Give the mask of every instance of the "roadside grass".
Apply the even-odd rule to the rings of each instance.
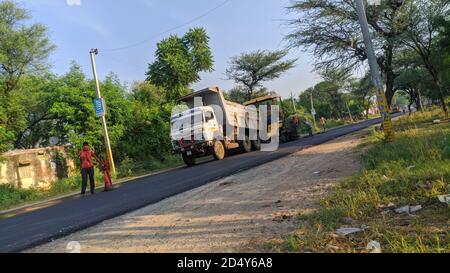
[[[77,174],[71,177],[59,180],[51,184],[49,188],[22,189],[18,189],[11,185],[5,184],[0,186],[0,211],[5,210],[35,202],[41,201],[55,197],[62,196],[71,193],[77,192],[81,190],[81,174]],[[102,185],[103,181],[103,177],[97,169],[95,172],[95,178],[96,186]],[[89,181],[88,186],[89,188]]]
[[[28,204],[62,196],[67,194],[76,193],[81,190],[81,175],[77,172],[75,175],[55,182],[51,184],[50,188],[46,189],[18,189],[10,185],[0,185],[0,211],[6,210]],[[117,167],[117,179],[123,179],[152,174],[152,173],[172,168],[178,167],[183,165],[183,161],[178,156],[172,155],[166,158],[163,162],[156,160],[150,160],[146,162],[134,162],[130,160],[126,160]],[[96,187],[103,185],[103,173],[97,169],[95,171],[95,177]]]
[[[450,194],[450,123],[446,122],[434,125],[431,121],[444,118],[438,109],[423,114],[417,113],[409,117],[403,117],[395,122],[396,136],[394,143],[384,143],[382,132],[375,130],[365,139],[365,143],[358,148],[362,150],[362,170],[341,184],[327,199],[322,201],[320,209],[310,214],[298,216],[301,224],[297,232],[281,242],[269,242],[262,247],[267,251],[296,252],[369,252],[366,247],[370,241],[379,241],[383,252],[404,253],[435,253],[450,252],[450,206],[439,202],[438,195]],[[409,205],[413,206],[420,205],[424,208],[413,214],[399,214],[386,208],[390,204],[399,207]],[[336,229],[343,227],[362,227],[368,227],[365,231],[344,237],[336,234]]]
[[[343,126],[348,124],[352,124],[349,122],[341,119],[337,120],[333,119],[331,120],[327,120],[327,126],[326,124],[327,129],[331,129],[336,127]]]
[[[184,165],[183,161],[180,156],[176,155],[170,155],[165,157],[164,161],[157,160],[152,158],[144,161],[135,161],[128,159],[123,160],[120,165],[117,169],[117,178],[123,178],[139,176],[168,169],[179,167]]]

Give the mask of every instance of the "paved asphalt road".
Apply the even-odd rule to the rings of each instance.
[[[314,137],[302,139],[282,145],[278,151],[272,152],[254,152],[246,154],[241,154],[229,157],[222,161],[215,161],[207,162],[191,168],[183,168],[140,179],[124,184],[114,191],[107,193],[98,193],[94,196],[74,197],[50,204],[46,204],[43,208],[30,211],[21,211],[12,217],[0,216],[0,252],[18,252],[94,225],[101,222],[158,202],[168,197],[176,195],[230,175],[291,154],[307,146],[316,145],[329,141],[333,139],[368,127],[380,123],[380,119],[374,119],[357,124],[334,129],[324,134],[316,135]]]

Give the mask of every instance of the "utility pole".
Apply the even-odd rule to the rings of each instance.
[[[317,126],[316,121],[316,111],[314,107],[313,96],[312,89],[310,93],[311,109],[311,113],[313,117],[314,124],[314,128],[318,127]]]
[[[347,101],[346,100],[346,105],[348,112],[351,122],[354,122],[353,115],[352,117],[351,111],[349,107],[349,105]]]
[[[390,113],[382,82],[380,69],[378,65],[374,50],[372,41],[370,35],[368,24],[367,17],[363,0],[355,0],[356,7],[359,19],[364,41],[366,50],[366,54],[369,62],[373,83],[374,83],[376,90],[378,106],[379,110],[380,110],[383,122],[383,127],[385,135],[385,140],[389,142],[393,140],[394,134]]]
[[[297,114],[297,110],[296,105],[293,94],[291,91],[291,99],[294,109],[295,114]]]
[[[106,117],[103,113],[100,118],[102,125],[103,132],[107,155],[107,159],[110,165],[112,175],[114,176],[116,173],[115,166],[110,143],[106,121]],[[95,60],[95,55],[99,54],[98,53],[98,49],[91,49],[90,54],[93,73],[94,80],[96,85],[96,95],[98,99],[102,99],[98,77],[97,72]]]

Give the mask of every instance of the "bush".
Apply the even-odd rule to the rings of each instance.
[[[450,146],[447,146],[443,149],[442,156],[443,154],[443,158],[448,159],[450,159]]]

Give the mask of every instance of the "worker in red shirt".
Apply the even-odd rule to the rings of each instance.
[[[93,158],[94,158],[98,161],[97,157],[93,151],[91,149],[88,143],[84,141],[82,152],[81,150],[79,154],[81,166],[82,186],[81,194],[84,195],[86,191],[87,183],[87,178],[89,175],[90,185],[90,190],[91,194],[95,194],[95,190],[94,169]]]

